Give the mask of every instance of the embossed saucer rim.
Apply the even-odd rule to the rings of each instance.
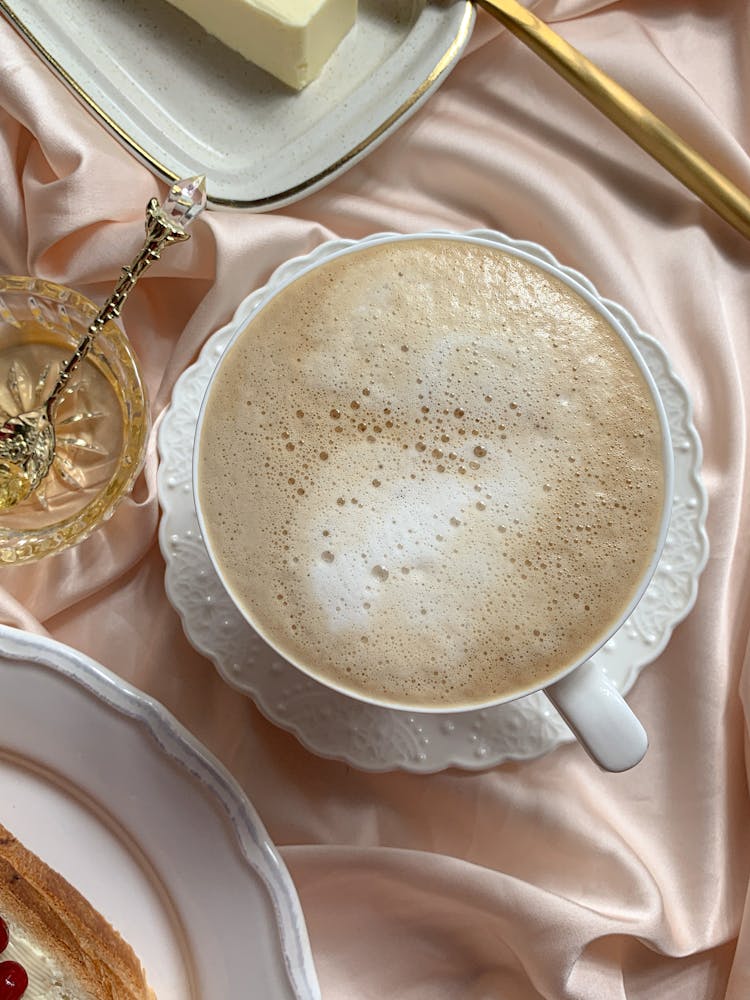
[[[320,702],[331,701],[318,711],[337,717],[335,722],[310,727],[310,720],[299,716],[299,706],[293,699],[306,696],[297,670],[285,664],[274,664],[285,677],[294,678],[279,695],[278,683],[263,677],[253,666],[242,676],[242,664],[228,659],[215,627],[204,625],[194,606],[184,606],[175,551],[174,527],[190,525],[183,533],[208,558],[200,536],[193,538],[198,525],[193,505],[192,515],[171,487],[179,482],[192,507],[191,450],[199,398],[192,414],[186,397],[200,380],[205,383],[237,326],[246,323],[268,295],[291,276],[341,249],[397,234],[378,233],[361,240],[332,240],[309,253],[290,259],[275,270],[266,286],[252,293],[239,305],[232,320],[209,339],[196,363],[180,377],[158,433],[161,462],[158,475],[159,497],[164,511],[159,536],[167,567],[165,586],[191,643],[212,661],[223,678],[232,686],[253,698],[260,711],[271,721],[293,733],[311,752],[371,771],[399,769],[426,774],[453,766],[476,771],[504,762],[532,759],[572,740],[572,736],[542,694],[530,695],[499,707],[452,714],[435,723],[423,715],[365,705],[366,714],[358,703],[310,681]],[[487,240],[497,245],[519,249],[557,269],[594,296],[630,334],[657,381],[661,393],[674,396],[678,413],[669,415],[675,453],[676,484],[687,491],[692,520],[681,573],[684,587],[662,608],[653,591],[662,566],[633,616],[598,655],[623,693],[627,693],[642,669],[663,651],[675,626],[688,614],[696,599],[698,577],[708,557],[708,543],[705,531],[707,496],[700,477],[701,445],[693,420],[690,398],[660,345],[641,330],[625,308],[599,295],[592,283],[578,272],[559,264],[549,251],[529,241],[518,241],[495,231],[480,229],[461,234]],[[488,746],[503,729],[517,728],[524,714],[534,723],[536,732],[519,745]],[[649,603],[662,613],[655,633],[631,628],[631,623]],[[412,749],[408,760],[388,741],[406,727],[411,727],[410,741],[428,749]],[[623,665],[617,646],[623,633],[623,641],[638,644],[638,655]],[[374,750],[361,745],[374,730],[374,737],[387,742]],[[179,431],[175,409],[183,406],[180,419],[192,420],[192,428]],[[187,451],[175,477],[175,444]],[[337,746],[334,736],[337,721],[346,732]],[[380,722],[392,723],[393,733],[382,735]],[[443,229],[415,235],[458,235]],[[208,595],[205,599],[221,601],[223,592]],[[466,736],[470,752],[455,741]],[[442,735],[434,729],[437,724],[445,727]],[[240,614],[230,605],[227,615]],[[286,697],[291,684],[291,709]]]

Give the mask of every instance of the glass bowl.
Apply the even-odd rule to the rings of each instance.
[[[54,421],[57,443],[52,469],[37,491],[17,506],[0,512],[0,564],[15,564],[51,555],[79,542],[110,517],[123,497],[130,491],[144,460],[149,421],[145,390],[137,362],[127,337],[113,321],[99,332],[89,354],[74,373],[57,408]],[[0,275],[0,423],[17,413],[37,408],[49,395],[63,362],[70,357],[98,311],[98,306],[74,290],[39,278]]]

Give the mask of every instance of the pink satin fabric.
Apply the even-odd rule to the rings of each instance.
[[[280,848],[300,893],[324,1000],[705,1000],[750,998],[750,806],[748,778],[750,496],[747,477],[750,374],[750,245],[706,208],[489,17],[480,13],[469,49],[441,89],[385,143],[329,187],[283,210],[263,215],[210,213],[197,223],[192,241],[170,253],[137,287],[124,319],[148,380],[156,428],[176,379],[209,336],[277,265],[333,236],[358,237],[383,230],[495,228],[542,244],[591,278],[602,294],[623,304],[666,348],[691,393],[704,446],[711,552],[694,609],[658,660],[644,671],[629,698],[650,732],[651,746],[642,764],[624,775],[601,774],[575,745],[532,762],[502,766],[484,773],[368,774],[313,756],[219,679],[209,662],[192,650],[165,595],[157,529],[155,430],[144,473],[114,519],[80,547],[37,565],[0,571],[0,619],[48,635],[86,652],[169,707],[239,778]],[[126,247],[140,245],[144,204],[156,189],[155,179],[97,124],[4,22],[0,26],[0,272],[41,275],[73,286],[101,302],[114,284]],[[750,191],[750,122],[746,101],[750,79],[750,17],[745,0],[543,0],[537,13],[677,129],[746,191]]]

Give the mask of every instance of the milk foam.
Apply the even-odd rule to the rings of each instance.
[[[533,265],[494,248],[424,238],[378,246],[333,260],[293,283],[259,312],[223,360],[208,401],[199,448],[199,496],[209,543],[234,596],[278,650],[322,678],[385,702],[460,706],[518,693],[552,678],[599,640],[627,607],[651,558],[660,523],[664,487],[659,422],[647,385],[624,345],[602,317],[566,285]]]

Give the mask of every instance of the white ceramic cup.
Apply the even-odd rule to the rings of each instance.
[[[372,704],[414,712],[444,713],[491,708],[541,689],[560,713],[582,746],[602,769],[616,773],[631,768],[641,760],[648,748],[648,738],[644,728],[604,670],[592,659],[595,653],[612,638],[630,616],[645,592],[657,567],[667,536],[673,496],[673,456],[668,421],[656,384],[636,346],[618,321],[599,300],[567,273],[548,261],[543,261],[515,246],[502,246],[503,251],[526,260],[564,282],[602,316],[625,344],[651,392],[661,430],[664,479],[664,501],[659,530],[651,559],[630,601],[604,637],[599,639],[578,659],[570,664],[550,683],[478,704],[451,706],[384,703],[373,697],[343,687],[317,673],[312,666],[277,652],[301,671],[339,692]],[[193,484],[198,520],[214,570],[245,620],[274,648],[274,644],[255,620],[252,611],[233,591],[212,548],[198,489],[199,475],[199,445],[207,403],[215,377],[222,364],[221,360],[213,373],[202,402],[197,425],[193,458]],[[225,353],[243,333],[246,325],[268,302],[290,284],[335,256],[357,252],[361,244],[356,244],[322,257],[281,284],[270,283],[267,294],[235,333]],[[362,241],[368,247],[380,242],[438,236],[487,246],[497,250],[498,244],[475,234],[451,234],[440,232],[407,235],[381,234]]]

